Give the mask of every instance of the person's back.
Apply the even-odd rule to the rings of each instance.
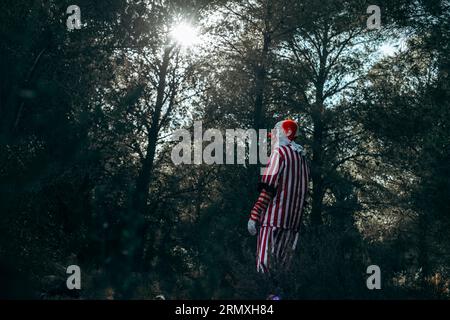
[[[279,167],[277,172],[271,168],[271,162],[262,178],[262,182],[270,185],[277,186],[273,197],[261,219],[261,225],[286,229],[299,230],[304,203],[308,188],[309,174],[309,170],[303,150],[298,148],[294,145],[290,144],[277,147],[273,152],[279,159],[276,160]]]

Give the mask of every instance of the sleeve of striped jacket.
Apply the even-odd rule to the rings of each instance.
[[[260,194],[252,210],[251,211],[250,219],[255,221],[259,221],[262,214],[267,208],[272,198],[272,194],[264,189],[263,189]]]
[[[284,160],[283,154],[281,153],[279,148],[276,148],[272,153],[269,159],[268,164],[261,178],[261,182],[260,182],[258,187],[258,191],[262,191],[264,189],[270,192],[275,195],[278,187],[279,182],[279,178],[282,174],[285,165]]]
[[[310,172],[310,166],[308,162],[306,161],[305,160],[306,170],[306,175],[305,179],[307,188],[306,186],[305,202],[304,205],[305,207],[308,203],[308,199],[310,198],[310,190],[309,186],[311,177]]]
[[[276,192],[279,182],[279,178],[282,171],[284,167],[284,161],[281,153],[278,148],[273,151],[271,155],[267,166],[262,177],[257,190],[261,192],[256,203],[251,211],[250,219],[255,221],[259,221],[262,215],[266,210],[271,200]]]

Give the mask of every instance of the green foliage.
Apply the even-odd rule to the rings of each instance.
[[[178,128],[192,129],[193,120],[202,120],[204,129],[267,128],[287,116],[300,121],[300,142],[306,148],[312,167],[311,197],[306,208],[299,245],[292,268],[278,277],[279,294],[288,299],[343,299],[449,298],[450,283],[450,244],[447,232],[450,226],[449,47],[450,27],[448,1],[382,1],[382,30],[365,31],[367,1],[249,1],[80,1],[83,29],[68,32],[66,25],[68,1],[43,1],[25,2],[4,0],[0,6],[0,224],[0,277],[0,297],[26,297],[50,299],[152,299],[160,293],[171,299],[262,299],[273,290],[273,283],[256,273],[254,262],[256,240],[247,234],[246,223],[255,198],[259,167],[252,165],[173,165],[170,155],[174,144],[169,135]],[[203,40],[193,48],[182,48],[171,41],[170,30],[180,18],[198,26]],[[77,263],[82,269],[82,291],[76,294],[65,289],[65,267]],[[366,289],[366,267],[372,264],[381,266],[383,291]],[[391,56],[376,53],[385,41],[402,42],[403,46]]]

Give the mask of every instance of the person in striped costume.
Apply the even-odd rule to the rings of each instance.
[[[248,222],[248,230],[251,235],[256,235],[258,232],[256,262],[257,272],[268,273],[273,269],[287,269],[297,244],[301,223],[302,216],[306,202],[310,172],[303,147],[293,141],[298,134],[298,124],[292,120],[279,121],[272,132],[273,146],[270,158],[258,185],[259,196],[251,211],[250,218]],[[259,234],[256,225],[260,224]]]

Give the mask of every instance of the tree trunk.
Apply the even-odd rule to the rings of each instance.
[[[264,32],[264,40],[263,49],[261,53],[261,61],[257,64],[255,72],[255,97],[254,120],[254,126],[256,130],[260,129],[264,123],[264,94],[266,81],[267,71],[267,62],[271,40],[269,32]]]
[[[323,222],[322,218],[323,200],[325,191],[324,184],[324,175],[323,171],[324,167],[323,158],[324,154],[323,137],[325,132],[324,115],[325,108],[324,103],[324,91],[326,79],[326,66],[328,55],[327,49],[328,39],[328,33],[326,31],[323,37],[322,44],[322,50],[319,52],[320,60],[319,70],[317,80],[315,84],[316,90],[315,102],[312,109],[312,118],[314,126],[312,147],[313,151],[312,168],[311,173],[313,184],[312,206],[311,217],[311,222],[313,226],[320,226]]]
[[[269,53],[272,40],[270,30],[269,31],[270,20],[272,16],[270,0],[269,1],[265,20],[266,27],[262,35],[263,37],[263,46],[260,57],[255,66],[255,94],[253,127],[256,131],[256,141],[259,141],[259,129],[264,129],[266,126],[266,122],[264,114],[264,95],[266,87],[267,69]],[[256,176],[259,182],[259,166],[255,166],[249,171],[250,181],[254,181]],[[259,153],[259,145],[258,143],[258,155]]]
[[[313,150],[313,155],[311,173],[313,184],[312,204],[311,217],[312,226],[318,226],[322,224],[322,205],[324,193],[323,168],[323,125],[321,112],[323,109],[323,105],[319,100],[314,107],[313,118],[314,127],[312,148]]]
[[[144,217],[147,208],[148,192],[153,171],[154,159],[156,150],[158,133],[159,133],[159,125],[164,99],[164,95],[166,83],[167,72],[170,60],[170,54],[173,48],[172,46],[165,49],[163,59],[159,71],[159,78],[157,90],[157,96],[151,122],[148,133],[147,142],[146,154],[141,167],[136,183],[133,199],[132,208],[138,220],[137,225],[138,225],[136,234],[137,240],[135,260],[135,266],[140,270],[143,266],[143,262],[146,234],[148,227],[148,222],[145,221]]]

